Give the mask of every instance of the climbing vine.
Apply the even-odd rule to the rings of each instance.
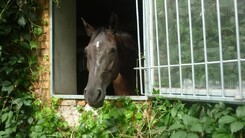
[[[42,19],[37,15],[41,10],[36,0],[1,0],[0,3],[0,137],[35,137],[51,135],[57,135],[58,130],[61,131],[64,123],[58,125],[58,122],[61,122],[61,118],[54,113],[55,110],[51,107],[47,106],[35,97],[33,93],[33,83],[37,80],[39,73],[38,56],[39,45],[38,39],[42,32]],[[49,124],[48,126],[49,130],[45,130],[44,126],[53,121],[58,121],[57,123]]]

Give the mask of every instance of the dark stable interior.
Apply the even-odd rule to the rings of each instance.
[[[136,11],[136,7],[135,0],[77,0],[76,8],[77,10],[77,86],[78,94],[83,94],[83,91],[86,86],[88,77],[88,72],[86,68],[86,58],[83,52],[89,41],[89,37],[87,36],[86,35],[81,18],[83,18],[88,23],[94,27],[96,28],[103,27],[108,27],[110,15],[113,12],[117,14],[119,19],[119,30],[124,31],[130,34],[134,37],[134,38],[137,43],[137,28]],[[142,32],[142,4],[140,0],[139,1],[140,29],[141,27],[140,32]],[[113,87],[112,84],[107,88],[107,95],[114,95]]]

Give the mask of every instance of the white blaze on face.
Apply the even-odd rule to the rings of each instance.
[[[97,50],[99,50],[100,44],[99,46],[100,42],[98,41],[97,40],[96,45]]]
[[[97,41],[96,44],[97,54],[99,54],[100,42],[101,41]],[[97,66],[101,65],[100,64],[99,61],[98,62],[98,58],[96,62]]]

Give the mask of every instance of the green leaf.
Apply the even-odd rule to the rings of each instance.
[[[242,118],[240,117],[245,117],[245,104],[244,106],[240,106],[236,109],[236,113],[237,117]]]
[[[3,85],[2,90],[3,91],[7,91],[9,95],[13,90],[14,88],[14,85],[11,85],[7,86]]]
[[[4,113],[2,116],[2,122],[6,121],[8,117],[8,113]]]
[[[8,114],[8,119],[12,119],[13,115],[13,111],[10,111]]]
[[[174,123],[176,124],[171,125],[168,130],[170,131],[174,130],[178,130],[179,129],[184,128],[184,125],[183,125],[179,123]]]
[[[34,117],[29,117],[28,119],[28,123],[31,124],[32,124],[34,119],[32,118]]]
[[[46,138],[46,135],[43,135],[39,138]]]
[[[6,132],[4,131],[0,131],[0,136],[2,136],[6,134]]]
[[[137,120],[138,119],[142,119],[142,115],[143,116],[141,112],[137,112],[135,116]]]
[[[35,126],[35,131],[40,132],[44,131],[43,130],[43,126]]]
[[[183,131],[177,131],[177,132],[172,134],[170,137],[171,138],[187,138],[187,133]]]
[[[24,105],[29,106],[31,105],[31,100],[24,100]]]
[[[125,111],[124,114],[127,119],[133,118],[132,117],[134,113],[133,111],[127,110],[129,111]]]
[[[26,24],[26,19],[22,16],[17,20],[19,21],[17,21],[20,26],[24,27]]]
[[[232,116],[224,116],[220,118],[218,122],[221,124],[228,124],[235,121],[236,119]]]
[[[171,112],[171,116],[174,117],[175,117],[177,113],[177,109],[176,108],[172,108]]]
[[[160,94],[160,90],[156,89],[153,89],[153,94]]]
[[[224,133],[220,133],[212,135],[212,138],[230,138],[232,137],[228,134]]]
[[[203,132],[203,128],[201,124],[195,123],[191,125],[190,130],[196,132]]]
[[[17,105],[17,110],[18,110],[22,107],[23,103],[23,102],[22,98],[18,98],[14,100],[13,101],[12,103]]]
[[[2,85],[6,87],[6,86],[10,86],[12,83],[9,81],[4,81]]]
[[[187,138],[199,138],[199,136],[197,134],[193,133],[188,133],[187,136]]]
[[[188,115],[184,115],[183,118],[183,122],[186,127],[189,123],[189,118],[188,120],[189,116]]]
[[[201,106],[200,104],[196,104],[192,105],[188,112],[188,115],[192,116],[196,116],[196,115],[200,114]]]
[[[3,84],[2,91],[7,91],[9,95],[14,89],[14,86],[11,82],[5,81],[6,83]]]
[[[225,109],[225,104],[223,102],[219,102],[219,106],[221,109]]]
[[[39,35],[43,34],[42,33],[42,28],[40,27],[35,27],[34,30],[34,34]]]
[[[242,122],[236,121],[232,123],[231,122],[230,128],[231,126],[231,132],[234,133],[242,129],[243,129],[244,125]]]
[[[44,123],[45,121],[45,119],[41,119],[36,123],[39,125]]]
[[[164,118],[164,123],[168,125],[169,124],[171,120],[170,119],[170,113],[168,113]]]
[[[37,48],[38,45],[36,41],[30,41],[30,45],[31,49],[33,49]]]
[[[194,124],[192,123],[197,123],[198,121],[199,120],[195,118],[187,115],[185,114],[183,117],[183,122],[185,125],[186,126]]]

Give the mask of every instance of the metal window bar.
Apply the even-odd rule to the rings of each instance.
[[[167,4],[167,0],[164,0],[163,7],[163,11],[165,26],[164,24],[165,31],[164,38],[165,45],[159,44],[158,40],[163,39],[159,37],[160,32],[158,30],[159,25],[157,16],[159,16],[158,12],[157,5],[159,1],[155,0],[152,5],[152,1],[144,0],[143,3],[143,7],[144,27],[146,28],[143,33],[144,45],[144,55],[146,59],[143,66],[139,67],[138,69],[144,70],[147,75],[145,76],[144,85],[146,91],[146,95],[151,96],[155,96],[152,92],[153,88],[155,88],[154,82],[157,78],[159,84],[158,88],[160,92],[159,95],[163,96],[167,98],[176,98],[192,100],[215,101],[223,101],[239,103],[245,103],[245,99],[243,89],[244,81],[242,77],[242,63],[245,63],[245,59],[241,57],[240,49],[241,49],[240,41],[238,13],[238,7],[237,0],[234,1],[235,27],[235,31],[237,54],[237,58],[233,59],[223,59],[222,30],[221,26],[222,26],[220,11],[220,1],[216,0],[216,11],[218,31],[217,30],[218,41],[217,39],[218,45],[219,59],[209,60],[208,50],[207,37],[206,21],[207,17],[205,13],[210,12],[205,10],[207,7],[204,0],[200,0],[200,4],[201,14],[200,13],[202,27],[199,30],[202,35],[203,39],[203,51],[204,57],[203,61],[196,62],[194,52],[193,32],[192,27],[193,19],[191,15],[192,13],[192,3],[188,0],[187,3],[189,31],[190,51],[191,61],[188,63],[182,61],[182,45],[183,43],[181,38],[183,34],[181,34],[181,21],[178,19],[182,16],[179,13],[179,0],[175,0],[176,28],[176,32],[177,37],[176,37],[178,53],[178,63],[171,64],[170,59],[170,52],[169,27],[168,20],[170,20],[168,11],[167,7],[172,5]],[[234,88],[230,88],[226,86],[224,78],[225,73],[224,68],[226,63],[237,65],[238,73],[238,90]],[[210,83],[213,80],[209,77],[210,69],[212,65],[219,65],[219,71],[217,70],[220,75],[220,83],[219,81],[220,88],[213,88]],[[203,88],[196,88],[195,75],[195,66],[203,66],[205,71],[204,72],[205,78],[204,82],[205,84]],[[191,89],[187,90],[184,90],[184,85],[185,78],[183,78],[183,74],[182,70],[187,67],[187,68],[191,68]],[[174,66],[179,68],[179,75],[180,83],[178,88],[172,84],[172,81],[177,81],[172,78],[171,70]],[[159,54],[160,47],[166,47],[167,49],[165,55],[167,58],[167,63],[162,64],[159,60],[160,59]],[[162,84],[164,80],[160,79],[167,76],[161,76],[164,74],[160,74],[163,69],[167,69],[168,83],[168,87]],[[153,50],[155,47],[158,53],[154,55]],[[154,76],[154,70],[158,71],[158,75]],[[157,59],[157,65],[154,64],[154,58]],[[154,39],[156,39],[156,43],[152,43]],[[152,20],[156,21],[153,24]]]
[[[224,71],[223,66],[223,54],[222,50],[223,52],[222,45],[222,41],[221,26],[220,11],[220,2],[221,1],[217,0],[216,1],[217,5],[216,3],[217,17],[218,29],[219,43],[219,47],[220,63],[220,67],[221,83],[221,94],[223,98],[224,96],[224,76],[223,69]]]
[[[146,64],[144,65],[149,65],[152,63],[149,61],[152,61],[151,57],[152,57],[150,53],[151,53],[150,48],[146,46],[150,45],[149,42],[148,37],[149,39],[149,27],[147,27],[149,23],[147,21],[149,20],[148,13],[149,10],[147,5],[150,5],[146,2],[148,1],[146,0],[143,3],[143,10],[144,8],[143,13],[144,13],[143,16],[143,34],[144,48],[145,52],[144,50],[144,56],[149,58],[146,58],[144,63]],[[145,74],[147,79],[144,79],[145,92],[149,93],[153,92],[151,91],[153,88],[153,84],[150,84],[153,82],[153,78],[154,76],[152,71],[148,68],[144,68],[146,72]]]
[[[149,31],[150,28],[148,27],[150,23],[151,22],[147,22],[149,21],[149,17],[148,14],[151,14],[149,9],[149,2],[146,0],[144,0],[143,5],[143,24],[144,28],[143,33],[143,38],[145,50],[144,56],[149,58],[146,58],[145,61],[145,65],[151,66],[151,60],[152,62],[151,56],[152,58],[151,53],[151,52],[153,50],[146,46],[148,45],[152,45],[148,42],[151,40],[149,40],[150,38]],[[146,77],[148,79],[145,79],[145,90],[147,91],[144,91],[150,93],[153,91],[149,91],[153,89],[153,84],[151,84],[153,81],[153,76],[154,76],[150,69],[148,68],[144,68],[146,72],[145,74],[147,74]],[[149,39],[147,39],[145,38],[149,38]]]
[[[139,18],[139,11],[138,0],[136,0],[136,14],[137,20],[136,18],[137,22],[137,38],[138,42],[137,40],[138,44],[138,52],[139,50],[138,54],[139,60],[138,59],[139,67],[143,66],[142,65],[141,60],[142,59],[141,54],[140,50],[141,51],[140,37],[140,33]],[[144,95],[144,93],[143,90],[144,92],[142,85],[143,87],[142,83],[142,79],[139,80],[140,86],[141,94]],[[139,77],[142,78],[142,72],[143,71],[139,70]]]
[[[172,93],[171,88],[172,88],[171,83],[171,78],[170,63],[170,56],[169,41],[169,32],[168,27],[169,29],[168,24],[168,13],[167,6],[168,8],[167,4],[167,0],[164,1],[165,16],[165,20],[166,34],[166,39],[167,53],[167,63],[168,67],[167,65],[168,71],[168,77],[169,83],[168,81],[170,91],[169,89],[169,91],[170,95]]]
[[[190,0],[188,0],[188,8],[189,24],[190,42],[191,57],[191,61],[192,65],[191,64],[192,70],[192,91],[194,96],[196,95],[195,92],[195,77],[194,73],[195,74],[194,66],[193,62],[194,64],[194,58],[193,45],[193,41],[192,26],[192,18],[191,13],[192,15],[191,10],[191,5]]]
[[[157,11],[157,7],[156,0],[154,0],[154,9],[155,23],[155,28],[156,42],[157,56],[157,61],[158,69],[157,67],[158,74],[158,78],[159,88],[161,91],[161,73],[159,65],[160,67],[160,58],[159,60],[160,56],[159,52],[160,52],[159,47],[159,43],[158,39],[159,41],[158,34],[158,20]]]
[[[180,83],[181,95],[183,95],[183,85],[182,81],[183,83],[182,72],[182,66],[181,51],[181,41],[180,32],[180,28],[179,13],[179,7],[178,0],[174,1],[176,2],[176,20],[177,30],[178,48],[179,64],[179,73],[180,71],[179,75],[180,79]]]
[[[198,62],[191,64],[193,63],[182,63],[181,66],[183,67],[187,67],[193,65],[202,65],[209,64],[207,65],[216,64],[220,63],[220,61],[208,61],[206,62]],[[170,66],[171,67],[179,67],[179,64],[172,64],[170,65],[160,65],[160,69],[161,68],[166,68]],[[159,66],[157,66],[151,65],[153,66],[149,66],[139,67],[142,69],[155,69],[159,68]],[[224,60],[223,63],[233,63],[239,61],[235,59],[233,60]],[[245,59],[243,59],[239,60],[244,62],[245,60]],[[139,68],[135,68],[138,69],[139,69]]]
[[[204,53],[205,69],[205,74],[206,80],[205,78],[206,84],[206,91],[207,89],[206,93],[208,97],[210,96],[209,93],[209,86],[208,79],[209,81],[208,77],[209,79],[208,72],[208,67],[207,60],[208,62],[207,57],[207,49],[206,34],[206,30],[205,15],[205,9],[204,0],[202,0],[201,2],[201,6],[202,22],[203,35],[204,49]]]
[[[242,78],[241,67],[241,63],[240,48],[240,41],[239,26],[238,13],[237,0],[234,0],[234,4],[235,18],[236,34],[237,50],[238,68],[239,86],[239,96],[236,98],[241,99],[242,99],[243,95],[242,90]]]

